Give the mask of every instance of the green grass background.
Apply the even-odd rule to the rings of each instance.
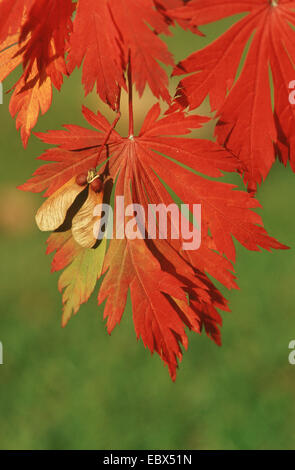
[[[224,314],[223,345],[220,349],[205,336],[189,335],[189,350],[185,352],[176,383],[172,383],[159,358],[151,355],[135,337],[130,302],[120,326],[116,328],[111,337],[107,335],[102,317],[102,308],[97,306],[96,293],[64,330],[60,326],[61,299],[57,289],[58,274],[50,275],[50,259],[44,255],[46,235],[39,232],[34,223],[34,212],[41,202],[41,196],[18,192],[15,187],[29,177],[38,164],[34,159],[46,146],[32,136],[27,149],[23,150],[15,125],[8,112],[9,97],[5,96],[0,111],[0,149],[1,157],[0,192],[0,337],[4,350],[4,365],[0,365],[0,449],[7,449],[252,449],[295,449],[295,367],[288,363],[288,344],[295,336],[295,299],[294,276],[295,261],[294,174],[277,163],[257,195],[263,205],[264,223],[270,233],[294,249],[286,252],[252,253],[237,245],[237,269],[240,291],[226,292],[233,312]],[[85,101],[80,84],[80,72],[75,72],[71,78],[66,80],[61,94],[55,92],[53,105],[49,112],[39,120],[36,130],[56,129],[65,123],[85,124],[80,112],[82,102],[94,109],[106,110],[92,93]],[[177,30],[174,38],[168,38],[167,42],[178,60],[197,48],[202,47],[228,24],[224,22],[206,29],[208,37],[204,39]],[[139,124],[152,99],[147,94],[141,103],[136,105],[136,118]],[[238,182],[239,178],[232,174],[226,181]],[[13,81],[8,81],[3,85],[6,91]]]

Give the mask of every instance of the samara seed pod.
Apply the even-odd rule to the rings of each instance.
[[[88,183],[87,178],[87,173],[79,173],[81,174],[77,175],[76,179],[76,183],[80,186],[84,186]]]
[[[101,179],[99,178],[95,178],[90,185],[92,190],[96,193],[100,193],[102,191],[103,187],[103,183]]]
[[[94,209],[98,206],[103,203],[103,193],[99,194],[89,189],[88,196],[84,204],[73,218],[72,221],[72,234],[75,240],[78,244],[84,248],[92,248],[96,244],[97,240],[94,233],[94,225],[100,220],[101,216],[101,212],[97,213]]]
[[[71,206],[79,194],[83,189],[75,182],[75,178],[72,178],[54,193],[46,199],[46,200],[38,210],[36,216],[36,221],[37,225],[41,231],[53,231],[57,229],[62,225],[65,219],[68,210]]]
[[[36,216],[36,221],[39,228],[43,231],[62,231],[71,230],[74,239],[78,244],[84,248],[93,248],[97,242],[94,232],[94,226],[101,220],[101,208],[98,213],[95,209],[101,205],[104,199],[104,185],[101,176],[97,174],[95,170],[91,169],[87,173],[81,173],[67,182],[48,198],[39,209]]]

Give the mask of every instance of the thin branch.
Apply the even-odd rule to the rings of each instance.
[[[107,134],[106,135],[104,140],[98,152],[98,155],[97,155],[95,167],[97,167],[102,152],[104,148],[107,144],[112,132],[115,128],[118,122],[121,117],[121,113],[119,109],[119,105],[120,99],[121,89],[118,98],[118,105],[117,110],[118,108],[117,114]]]
[[[133,91],[132,84],[133,86],[132,79],[132,69],[131,64],[130,55],[129,53],[128,72],[128,88],[129,100],[128,98],[129,104],[129,138],[134,136],[134,125],[133,106]]]

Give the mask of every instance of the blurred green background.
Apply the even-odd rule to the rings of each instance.
[[[46,146],[32,136],[27,151],[23,149],[8,110],[9,97],[5,96],[0,111],[0,148],[2,166],[0,176],[0,338],[4,351],[4,365],[0,365],[0,449],[280,449],[295,448],[295,368],[288,361],[290,339],[295,339],[295,292],[294,283],[295,251],[252,253],[239,246],[236,266],[240,291],[225,292],[233,312],[224,315],[223,346],[219,348],[205,336],[189,335],[189,350],[185,352],[176,383],[172,383],[158,356],[151,357],[140,342],[136,342],[129,302],[122,322],[109,338],[102,319],[102,308],[97,307],[96,292],[64,330],[60,326],[61,299],[57,289],[58,274],[50,275],[50,259],[44,254],[46,235],[38,231],[34,222],[34,212],[41,202],[41,196],[16,191],[15,187],[27,179],[38,165],[34,158],[41,154]],[[295,175],[277,163],[257,195],[262,203],[265,226],[272,235],[294,248],[295,234],[294,205]],[[58,129],[64,122],[85,125],[80,111],[82,102],[92,109],[106,110],[94,94],[84,99],[80,81],[80,71],[76,71],[65,83],[61,95],[55,91],[53,105],[48,113],[39,120],[36,130]],[[202,28],[209,35],[203,39],[178,30],[166,41],[178,60],[206,44],[219,32],[228,26],[228,22],[220,22],[212,28]],[[139,124],[153,100],[147,92],[142,101],[136,100],[136,120]],[[239,184],[239,177],[231,174],[226,180]],[[212,124],[198,135],[209,136],[212,129]],[[7,91],[16,75],[3,84]]]

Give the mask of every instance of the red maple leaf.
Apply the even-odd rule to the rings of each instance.
[[[178,87],[176,101],[183,107],[197,108],[209,94],[212,111],[216,111],[219,120],[216,129],[217,140],[237,156],[245,165],[245,182],[250,190],[254,190],[266,177],[275,159],[276,152],[285,166],[289,160],[292,168],[295,172],[295,152],[293,132],[295,123],[295,109],[288,100],[290,81],[294,79],[295,48],[295,1],[281,0],[250,0],[235,2],[228,0],[211,0],[205,4],[203,0],[192,0],[187,6],[174,10],[173,16],[200,26],[239,13],[247,13],[220,37],[207,47],[194,53],[186,59],[180,62],[174,71],[174,75],[189,73],[189,76],[182,79]],[[249,48],[238,79],[237,71],[248,44]],[[274,109],[272,108],[270,70],[274,89]]]
[[[120,87],[126,87],[124,73],[127,67],[129,56],[132,66],[134,83],[141,95],[147,83],[156,97],[162,97],[166,102],[170,100],[168,89],[168,76],[158,62],[168,65],[174,65],[172,56],[166,45],[159,37],[159,33],[169,34],[167,15],[165,16],[166,8],[182,3],[178,1],[168,0],[158,2],[151,0],[128,0],[128,7],[125,0],[79,0],[76,17],[74,21],[74,31],[71,37],[69,60],[69,69],[70,73],[77,65],[79,68],[84,58],[83,69],[83,82],[86,94],[92,90],[95,84],[100,97],[114,109],[117,109]]]
[[[14,0],[12,3],[11,0],[2,0],[0,4],[0,19],[1,17],[0,26],[0,44],[6,40],[8,36],[18,33],[29,11],[35,0]]]
[[[169,103],[168,78],[166,73],[159,63],[174,66],[173,58],[166,45],[158,35],[162,33],[170,35],[169,26],[174,23],[167,10],[183,5],[183,0],[128,0],[128,9],[125,0],[80,0],[76,4],[71,0],[16,0],[11,7],[11,0],[3,0],[0,4],[0,80],[3,81],[18,65],[22,64],[24,72],[15,86],[9,109],[13,117],[17,116],[17,129],[21,129],[21,134],[24,146],[26,146],[32,129],[36,124],[40,111],[43,115],[50,108],[52,97],[52,84],[60,91],[64,74],[69,74],[84,61],[82,80],[86,94],[92,90],[95,84],[100,97],[114,109],[117,109],[121,88],[126,88],[125,73],[129,59],[132,63],[134,82],[141,95],[147,84],[156,97],[160,97]],[[185,20],[178,20],[182,26],[197,32],[197,28]],[[74,20],[74,31],[72,35],[72,15],[77,5],[77,10]],[[65,62],[69,59],[68,68]]]
[[[11,7],[11,1],[4,0],[0,5],[1,24],[0,29],[0,81],[4,80],[18,65],[23,64],[24,72],[17,83],[13,86],[14,91],[10,103],[10,111],[13,117],[17,116],[16,127],[21,129],[21,135],[25,147],[27,143],[32,129],[36,123],[40,112],[44,113],[50,108],[52,97],[52,84],[59,90],[63,80],[63,74],[67,73],[64,55],[67,48],[67,44],[72,26],[71,18],[74,8],[73,0],[39,0],[34,2],[30,0],[16,0]],[[1,22],[4,17],[6,21]]]
[[[53,271],[66,268],[60,279],[59,288],[64,291],[63,326],[80,305],[89,298],[99,277],[104,275],[99,294],[99,303],[106,301],[104,312],[109,334],[121,319],[125,308],[128,291],[130,290],[133,309],[133,317],[136,334],[152,352],[156,351],[168,366],[171,377],[175,379],[177,365],[182,356],[181,345],[187,347],[186,327],[200,334],[203,325],[208,335],[219,345],[221,340],[218,326],[222,323],[218,309],[228,310],[227,302],[206,274],[212,275],[229,288],[237,287],[234,280],[232,262],[235,258],[234,237],[248,249],[255,250],[286,247],[267,235],[260,218],[252,209],[260,204],[246,192],[237,191],[235,186],[207,179],[223,176],[222,171],[235,171],[241,167],[239,161],[216,143],[184,137],[191,129],[200,127],[206,119],[196,116],[186,116],[182,111],[160,118],[160,108],[157,103],[148,113],[138,136],[133,135],[131,119],[129,137],[121,137],[100,114],[96,115],[84,107],[84,117],[98,130],[90,130],[75,126],[66,126],[66,131],[52,131],[47,134],[38,134],[44,142],[59,146],[48,150],[40,159],[54,161],[38,169],[32,179],[23,185],[20,189],[36,192],[47,190],[46,196],[52,196],[75,176],[94,166],[100,167],[100,173],[116,182],[114,196],[124,196],[124,209],[130,204],[140,204],[146,212],[149,204],[163,204],[167,206],[174,201],[163,181],[176,193],[185,204],[202,204],[202,244],[198,251],[184,251],[182,238],[175,239],[168,234],[167,238],[146,239],[112,238],[105,256],[106,244],[101,243],[94,249],[80,247],[73,238],[71,230],[52,234],[48,242],[48,252],[56,251],[52,266]],[[169,214],[168,219],[171,225],[176,224]],[[145,222],[141,231],[146,232],[148,228]]]
[[[24,77],[28,76],[36,62],[40,77],[45,72],[50,78],[56,88],[60,89],[63,79],[63,74],[67,74],[64,57],[70,35],[72,31],[72,23],[71,18],[75,7],[71,0],[52,0],[48,2],[47,0],[40,0],[35,2],[29,13],[28,18],[22,26],[19,41],[20,44],[26,42],[25,48],[21,51],[23,54],[23,64],[26,73]]]

